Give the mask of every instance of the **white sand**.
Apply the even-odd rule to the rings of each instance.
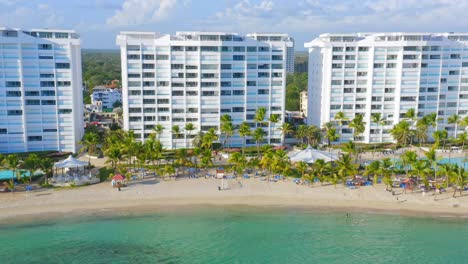
[[[385,185],[363,187],[353,190],[338,185],[336,189],[333,185],[325,186],[315,185],[311,187],[299,185],[289,182],[268,183],[255,179],[242,180],[243,187],[239,187],[234,179],[228,182],[232,189],[217,191],[222,180],[208,179],[186,179],[174,181],[164,181],[158,182],[153,179],[147,179],[142,182],[132,183],[120,192],[110,186],[109,182],[88,186],[70,189],[44,189],[31,192],[12,193],[0,193],[0,220],[5,221],[23,218],[32,219],[36,217],[61,216],[73,214],[91,213],[92,214],[109,211],[120,212],[129,212],[138,211],[149,212],[164,208],[174,208],[198,205],[215,205],[219,206],[236,205],[242,205],[276,207],[293,207],[328,208],[340,210],[377,211],[399,214],[426,215],[438,217],[451,216],[468,217],[468,196],[452,198],[452,191],[435,196],[429,193],[424,196],[420,193],[399,194],[402,189],[396,189],[397,196],[385,191]]]

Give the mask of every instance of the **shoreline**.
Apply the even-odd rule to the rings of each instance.
[[[144,181],[130,184],[120,192],[110,187],[107,182],[90,186],[68,189],[47,189],[26,193],[0,194],[0,224],[24,222],[85,216],[117,215],[118,216],[148,214],[171,211],[201,210],[212,207],[219,208],[253,208],[257,210],[294,210],[369,213],[442,219],[447,218],[463,219],[468,218],[468,195],[457,198],[451,198],[452,193],[445,193],[438,195],[436,201],[433,195],[423,196],[419,193],[392,195],[384,191],[384,186],[362,187],[356,190],[351,190],[342,186],[317,186],[311,187],[295,185],[291,182],[268,183],[253,179],[243,181],[243,186],[221,191],[216,190],[220,181],[203,179],[191,180],[187,179],[175,181],[158,181],[154,179],[148,179]],[[236,186],[237,182],[231,181],[231,186]]]

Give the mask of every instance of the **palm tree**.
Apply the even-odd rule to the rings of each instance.
[[[266,133],[265,132],[262,128],[258,127],[258,128],[254,130],[253,135],[253,139],[256,141],[257,145],[257,155],[260,156],[260,146],[261,140],[262,142],[264,138]]]
[[[374,161],[365,167],[365,170],[364,175],[368,176],[373,175],[373,183],[374,185],[377,184],[378,180],[378,175],[380,172],[381,162],[379,161]],[[368,179],[369,181],[369,178]]]
[[[340,178],[343,182],[344,185],[346,183],[346,179],[350,176],[354,176],[354,175],[357,171],[357,169],[355,165],[354,165],[352,161],[352,157],[348,154],[342,154],[338,160],[336,162],[337,169],[337,173]]]
[[[271,125],[276,126],[274,125],[280,121],[280,116],[277,114],[271,114],[268,120],[269,122],[268,132],[269,140],[269,144],[271,143],[271,139],[272,135],[270,134],[272,133],[271,126],[273,126]]]
[[[363,115],[359,114],[356,114],[354,118],[352,119],[350,124],[349,125],[350,128],[353,128],[353,135],[355,141],[356,139],[356,137],[361,134],[365,131],[365,126],[366,122],[363,121]]]
[[[220,127],[221,133],[224,134],[224,140],[222,144],[224,147],[229,138],[231,138],[234,134],[235,130],[234,126],[232,122],[224,122],[226,123],[222,123]]]
[[[181,134],[180,127],[178,125],[174,125],[173,127],[172,125],[172,130],[171,130],[173,141],[173,145],[174,149],[178,148],[176,146],[176,141],[173,139],[178,139],[180,134]]]
[[[164,179],[165,179],[167,175],[168,176],[173,175],[175,172],[175,168],[170,164],[166,164],[162,169],[161,174],[162,174]]]
[[[16,174],[17,169],[19,168],[20,162],[18,155],[14,154],[11,154],[6,157],[7,168],[11,170],[12,172],[12,179],[11,179],[13,182],[13,178],[15,175],[18,177]]]
[[[427,188],[429,183],[427,179],[427,175],[431,173],[430,165],[428,161],[426,160],[417,160],[417,161],[413,163],[412,170],[412,175],[416,176],[418,180],[422,178],[425,185]]]
[[[308,126],[306,125],[299,125],[299,127],[297,129],[295,135],[296,133],[296,138],[299,139],[300,139],[302,145],[304,143],[303,140],[307,135],[308,131]]]
[[[442,142],[442,146],[445,147],[445,141],[448,135],[447,131],[445,130],[437,130],[433,132],[433,137],[435,141],[435,147],[439,146],[440,142],[441,140]]]
[[[88,154],[88,159],[89,157],[88,163],[90,163],[91,155],[95,153],[97,144],[101,141],[100,140],[99,135],[93,132],[87,132],[89,133],[85,133],[80,143],[82,145],[86,148],[83,149],[86,150]]]
[[[44,173],[45,175],[45,179],[44,184],[47,185],[48,185],[48,176],[52,176],[52,172],[54,164],[52,160],[53,159],[47,158],[43,158],[40,163],[39,166]]]
[[[455,164],[452,164],[449,163],[445,164],[441,164],[441,165],[438,172],[446,178],[446,188],[450,187],[449,186],[449,181],[455,177],[456,177],[457,173]]]
[[[391,191],[393,186],[392,187],[391,174],[391,169],[392,163],[390,158],[385,158],[381,161],[380,170],[380,174],[382,175],[384,182],[387,186],[387,190]]]
[[[462,120],[460,115],[454,114],[450,116],[449,116],[447,120],[448,124],[455,124],[453,137],[456,138],[458,133],[457,134],[458,126]]]
[[[340,111],[339,112],[335,114],[334,119],[339,125],[339,132],[340,138],[341,138],[342,132],[343,121],[345,121],[349,119],[345,116],[344,112]],[[341,139],[340,139],[340,140],[341,143]]]
[[[242,174],[243,170],[246,168],[247,162],[247,161],[244,155],[238,152],[236,152],[229,155],[228,161],[231,165],[231,170],[235,173],[236,177],[237,177]]]
[[[164,128],[161,124],[157,124],[153,129],[154,134],[158,135],[157,136],[157,139],[160,139],[160,135],[163,133],[164,129]]]
[[[210,128],[207,133],[204,134],[202,141],[202,148],[213,150],[213,143],[218,140],[219,137],[218,136],[215,129],[214,128]]]
[[[315,177],[317,177],[321,184],[322,186],[325,179],[325,176],[329,169],[329,165],[332,163],[328,163],[328,164],[322,159],[318,159],[313,163],[312,167],[313,173]]]
[[[105,162],[111,162],[112,164],[112,168],[115,170],[120,160],[123,156],[122,149],[120,146],[113,146],[107,149],[106,149],[105,153],[107,157],[107,161]]]
[[[326,135],[324,135],[327,140],[327,144],[329,148],[331,144],[331,142],[336,141],[339,137],[336,132],[336,128],[334,126],[332,122],[325,122],[323,126],[324,134]]]
[[[191,136],[191,132],[195,130],[195,127],[193,123],[187,123],[185,126],[185,130],[187,134],[186,136],[186,147],[190,147],[189,145],[190,145],[190,141],[187,141],[187,136],[190,140]],[[187,144],[188,143],[189,143],[188,145]]]
[[[410,166],[416,162],[418,158],[417,153],[414,151],[408,150],[404,152],[400,158],[401,158],[401,161],[404,168],[405,169],[406,177],[408,177],[409,170],[411,170],[412,169],[407,166]]]
[[[405,119],[406,119],[410,121],[412,121],[416,120],[417,116],[416,117],[416,112],[414,108],[410,108],[410,110],[409,108],[405,114]]]
[[[464,150],[464,147],[466,140],[467,142],[468,136],[467,132],[463,132],[463,133],[457,135],[457,142],[462,144],[462,150]]]
[[[261,107],[257,109],[255,113],[254,120],[256,123],[258,128],[259,123],[261,125],[262,125],[265,119],[266,115],[266,108],[262,107]]]
[[[460,195],[461,197],[462,195],[462,193],[467,182],[467,173],[463,167],[455,165],[456,176],[453,176],[452,182],[455,184],[453,196],[455,199],[456,192],[458,188]]]
[[[422,144],[428,140],[428,127],[424,120],[425,119],[419,119],[416,125],[416,129],[414,132],[415,136],[418,141],[420,145],[421,148]]]
[[[348,153],[351,157],[356,156],[357,159],[357,156],[358,152],[355,144],[354,141],[349,141],[345,143],[342,149],[344,152]]]
[[[432,169],[434,172],[434,179],[436,187],[436,191],[440,189],[439,188],[437,181],[437,160],[438,160],[435,148],[434,147],[425,153],[425,155],[427,159],[431,164],[432,165]]]
[[[301,175],[301,178],[305,178],[304,177],[308,169],[308,164],[306,162],[302,161],[295,163],[296,170],[297,169]]]
[[[382,136],[383,134],[382,127],[385,123],[385,118],[383,118],[381,113],[373,113],[371,116],[371,122],[377,125],[378,131],[379,129],[379,134],[380,138],[379,142],[382,142]],[[374,155],[377,145],[374,145],[374,150],[373,155]]]
[[[413,132],[410,127],[410,125],[406,120],[402,120],[391,129],[390,132],[395,140],[400,144],[404,146],[408,145],[407,144],[411,139],[414,133]]]
[[[251,132],[250,127],[247,122],[242,122],[238,131],[240,136],[243,137],[243,144],[242,153],[244,153],[244,149],[246,146],[246,137],[251,135]]]
[[[306,135],[307,140],[308,144],[310,144],[314,146],[318,144],[321,140],[322,138],[322,134],[320,130],[317,126],[313,125],[309,125],[311,126],[307,126]]]
[[[35,171],[38,167],[40,163],[40,161],[39,157],[35,154],[29,154],[27,158],[23,161],[22,167],[29,172],[29,181],[31,184],[32,180],[32,177]]]
[[[282,140],[282,145],[284,145],[285,138],[286,136],[294,131],[292,125],[286,122],[285,122],[278,128],[281,132]]]

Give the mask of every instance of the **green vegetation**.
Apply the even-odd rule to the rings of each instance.
[[[117,80],[121,81],[121,71],[120,52],[117,50],[83,50],[82,53],[83,75],[83,80],[86,86],[91,89],[95,86],[99,85],[110,84],[112,80]],[[89,98],[89,93],[88,95],[83,98]]]
[[[286,85],[286,110],[293,111],[299,111],[300,105],[300,92],[307,90],[308,73],[294,73],[287,76]]]

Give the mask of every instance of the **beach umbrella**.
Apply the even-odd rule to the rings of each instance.
[[[113,180],[118,181],[123,181],[125,179],[124,176],[123,176],[120,174],[116,174],[113,178]]]

